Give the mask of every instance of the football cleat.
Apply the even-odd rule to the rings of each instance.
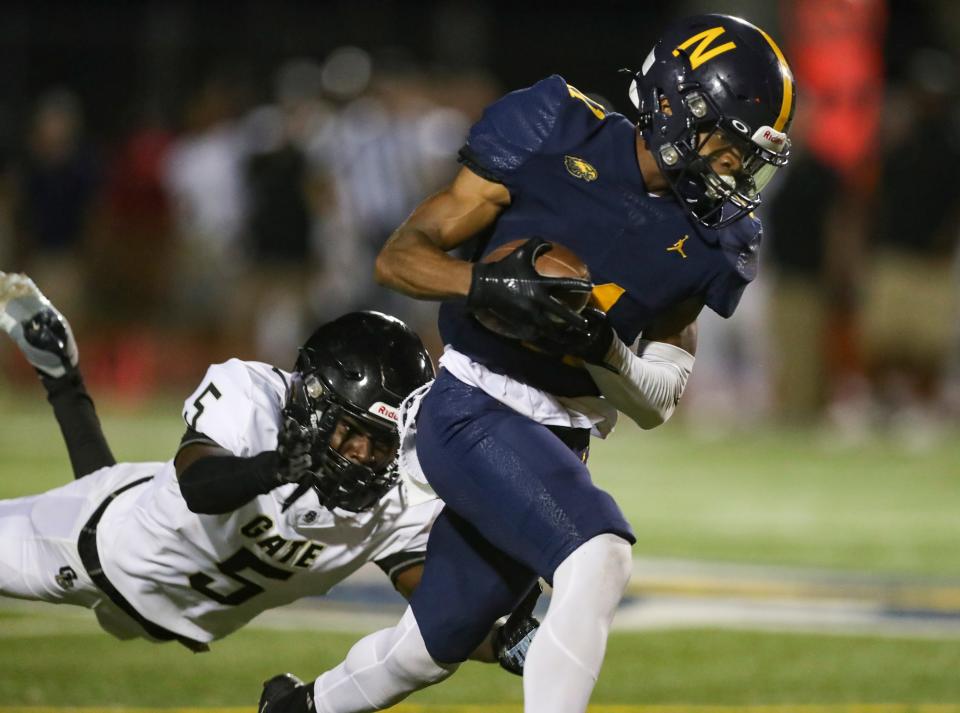
[[[22,274],[0,272],[0,329],[8,333],[31,365],[43,375],[53,378],[61,377],[78,364],[78,348],[69,324],[64,317],[41,292],[30,278]]]
[[[283,673],[275,676],[264,682],[262,691],[258,707],[258,713],[267,713],[268,707],[272,713],[273,709],[270,707],[299,687],[304,685],[303,681],[293,674],[287,673]]]

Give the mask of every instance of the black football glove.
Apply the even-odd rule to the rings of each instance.
[[[312,463],[312,454],[315,438],[314,432],[309,428],[302,425],[293,416],[283,412],[277,447],[278,459],[277,478],[282,483],[299,482],[310,470]]]
[[[277,477],[280,484],[289,483],[298,483],[298,487],[287,497],[282,505],[281,511],[285,512],[310,489],[314,481],[312,469],[314,465],[314,455],[319,435],[316,430],[302,425],[299,420],[290,414],[287,408],[281,414],[282,422],[278,436],[278,462]]]
[[[522,676],[527,652],[540,625],[540,621],[531,615],[542,590],[538,581],[502,626],[496,628],[493,634],[493,649],[501,667],[514,675]]]
[[[298,677],[288,673],[275,676],[264,682],[257,713],[315,713],[313,698],[313,684],[304,684]]]
[[[539,274],[535,267],[536,258],[552,249],[552,245],[541,238],[533,237],[498,262],[474,264],[470,289],[467,298],[467,307],[472,310],[489,310],[513,327],[517,339],[534,340],[541,334],[563,325],[573,328],[585,328],[584,320],[575,312],[555,297],[551,292],[558,290],[590,292],[593,285],[587,280],[572,278],[546,277]]]
[[[569,355],[578,357],[589,363],[613,370],[611,366],[605,362],[605,358],[616,335],[608,316],[602,310],[587,306],[580,313],[586,324],[584,328],[559,327],[531,342],[537,348],[555,355]]]

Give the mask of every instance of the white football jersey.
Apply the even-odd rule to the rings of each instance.
[[[311,489],[283,513],[282,504],[297,485],[283,485],[228,514],[206,515],[189,511],[179,489],[172,460],[168,462],[146,483],[121,494],[108,506],[98,527],[97,541],[104,574],[144,617],[177,634],[202,642],[218,639],[243,626],[261,612],[308,595],[321,595],[367,562],[376,562],[387,572],[423,560],[429,528],[442,506],[438,500],[410,504],[401,484],[391,490],[373,510],[360,513],[325,509]],[[276,448],[280,415],[290,375],[266,364],[233,360],[210,367],[202,383],[184,404],[183,418],[190,428],[238,456],[247,457]]]

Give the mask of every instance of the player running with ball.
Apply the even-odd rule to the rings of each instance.
[[[640,115],[637,124],[607,110],[555,75],[488,106],[459,154],[463,168],[449,187],[424,201],[390,238],[377,260],[377,280],[415,298],[443,301],[438,325],[446,345],[439,375],[425,396],[408,404],[409,437],[427,485],[447,503],[431,532],[423,579],[400,626],[367,636],[352,649],[344,663],[307,685],[274,681],[263,693],[267,713],[344,713],[384,708],[457,667],[483,637],[494,620],[512,610],[542,576],[554,586],[548,613],[529,651],[523,678],[526,713],[583,713],[601,668],[610,624],[630,575],[633,533],[613,498],[593,484],[586,464],[589,436],[609,434],[620,410],[648,429],[668,420],[682,394],[694,362],[697,316],[704,306],[729,317],[755,273],[761,225],[752,215],[764,186],[789,157],[788,131],[795,106],[795,82],[780,49],[763,30],[735,17],[702,14],[669,27],[632,76],[629,94]],[[533,263],[546,248],[542,238],[568,247],[587,264],[594,284],[542,277]],[[517,238],[531,239],[497,263],[464,262],[447,253],[466,240],[489,233],[487,253]],[[554,292],[592,288],[595,308],[579,314],[564,307]],[[482,309],[514,327],[514,339],[491,332],[473,316]]]

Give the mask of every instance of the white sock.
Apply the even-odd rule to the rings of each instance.
[[[459,665],[442,665],[435,662],[428,653],[411,609],[408,607],[397,626],[376,632],[358,641],[351,649],[342,663],[319,677],[314,684],[315,707],[318,713],[364,713],[383,709],[395,704],[413,692],[443,680],[452,674]]]
[[[548,611],[532,643],[525,662],[524,683],[524,713],[585,713],[603,661],[610,624],[630,576],[632,565],[630,544],[615,534],[602,534],[586,542],[563,561],[554,574],[554,587]]]

